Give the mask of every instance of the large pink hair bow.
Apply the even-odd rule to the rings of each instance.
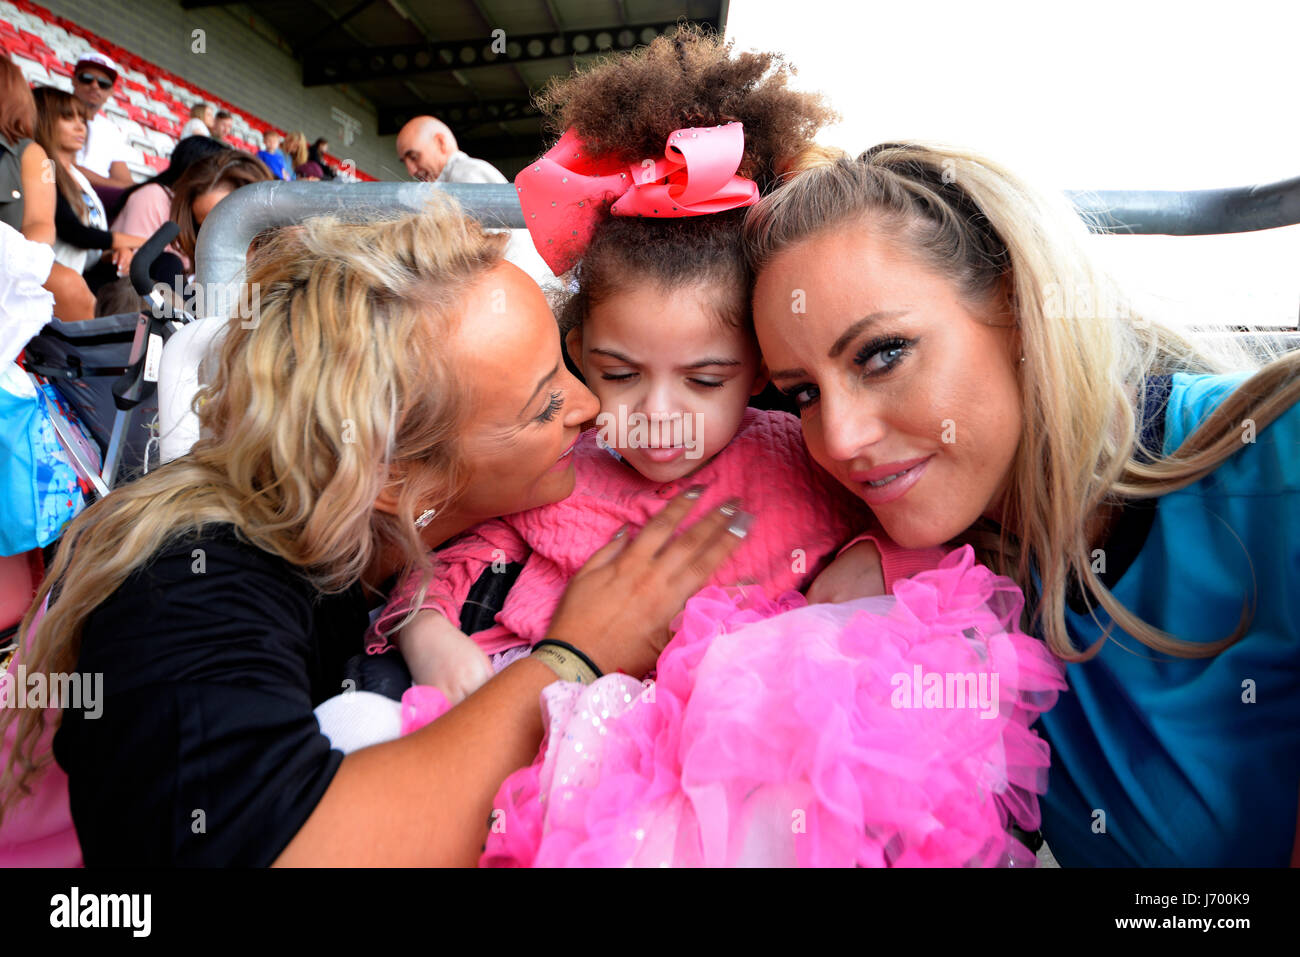
[[[663,158],[628,163],[591,157],[574,130],[567,130],[553,148],[522,171],[514,178],[526,225],[541,257],[557,276],[572,267],[581,257],[590,240],[604,202],[615,198],[610,210],[614,215],[671,218],[702,215],[753,205],[760,198],[756,182],[736,175],[744,150],[743,125],[737,122],[715,127],[680,129],[668,136]]]

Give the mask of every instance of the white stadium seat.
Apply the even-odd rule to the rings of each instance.
[[[167,134],[156,130],[145,130],[146,134],[151,140],[157,155],[164,157],[170,156],[176,144],[175,140]]]
[[[50,85],[49,75],[43,65],[20,55],[15,54],[11,56],[12,62],[18,67],[29,84],[42,85]]]

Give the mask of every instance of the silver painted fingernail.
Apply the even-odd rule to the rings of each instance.
[[[746,537],[754,519],[754,515],[751,513],[740,511],[728,527],[728,532],[742,539]]]
[[[731,516],[736,514],[739,510],[739,504],[737,500],[733,499],[727,502],[718,509],[724,516]]]
[[[692,486],[685,491],[684,497],[688,499],[697,499],[701,497],[705,489],[705,486],[697,484]]]

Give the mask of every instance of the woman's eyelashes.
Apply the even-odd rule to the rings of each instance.
[[[793,400],[801,412],[815,403],[819,393],[817,387],[809,383],[800,383],[794,386],[780,389],[783,394]]]
[[[864,375],[875,376],[890,372],[909,352],[916,341],[895,335],[880,336],[864,344],[854,357],[854,364],[864,369]],[[871,363],[878,358],[883,358],[883,364],[874,366]]]
[[[877,337],[863,345],[853,357],[853,364],[863,370],[861,378],[867,379],[886,375],[895,369],[911,352],[917,340],[895,335]],[[801,412],[816,403],[819,393],[817,386],[806,381],[779,390],[795,402]]]
[[[727,380],[703,379],[689,376],[686,381],[694,385],[709,389],[720,388],[727,384]],[[605,381],[629,382],[640,374],[635,372],[619,373],[606,373],[601,376]]]
[[[539,422],[544,423],[553,421],[563,405],[563,393],[558,391],[550,393],[549,402],[546,408],[535,420]]]

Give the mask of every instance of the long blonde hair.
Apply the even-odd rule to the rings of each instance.
[[[65,673],[76,669],[86,617],[167,544],[228,522],[243,540],[296,566],[324,593],[337,593],[356,583],[377,555],[394,555],[425,570],[431,565],[413,522],[426,507],[444,509],[463,489],[467,473],[457,438],[468,410],[444,347],[467,287],[502,260],[505,237],[486,233],[448,200],[421,213],[360,224],[326,216],[278,232],[254,255],[247,278],[257,311],[252,321],[229,320],[214,381],[195,398],[203,435],[189,453],[107,496],[80,514],[67,528],[52,566],[20,628],[30,636],[29,650],[19,654],[30,671]],[[44,710],[3,709],[0,737],[10,720],[18,721],[17,745],[0,773],[0,812],[48,757],[31,754],[45,723]],[[397,489],[396,515],[379,513],[374,506],[384,488]],[[53,590],[57,596],[33,633],[31,626],[37,609]]]
[[[1073,576],[1118,625],[1150,648],[1178,657],[1211,657],[1245,634],[1254,596],[1243,595],[1243,614],[1234,633],[1214,642],[1185,642],[1144,622],[1118,603],[1093,569],[1092,522],[1107,506],[1173,492],[1209,474],[1242,446],[1241,422],[1250,418],[1260,430],[1300,398],[1300,352],[1272,361],[1243,384],[1170,455],[1140,447],[1136,400],[1146,375],[1227,372],[1229,362],[1164,326],[1138,316],[1085,249],[1087,226],[1062,196],[1036,190],[994,162],[970,152],[918,143],[895,143],[875,148],[855,159],[827,154],[752,208],[746,222],[746,243],[755,272],[786,248],[827,229],[857,224],[896,239],[928,266],[951,280],[968,303],[985,304],[1001,292],[1011,300],[1021,347],[1020,395],[1024,424],[998,529],[979,521],[962,539],[976,545],[987,564],[1030,589],[1035,569],[1040,577],[1033,622],[1054,652],[1065,660],[1088,660],[1101,650],[1101,640],[1080,653],[1070,640],[1065,624],[1066,590]]]
[[[283,151],[295,168],[307,162],[308,156],[308,145],[304,134],[300,131],[294,131],[286,134],[282,146]]]

